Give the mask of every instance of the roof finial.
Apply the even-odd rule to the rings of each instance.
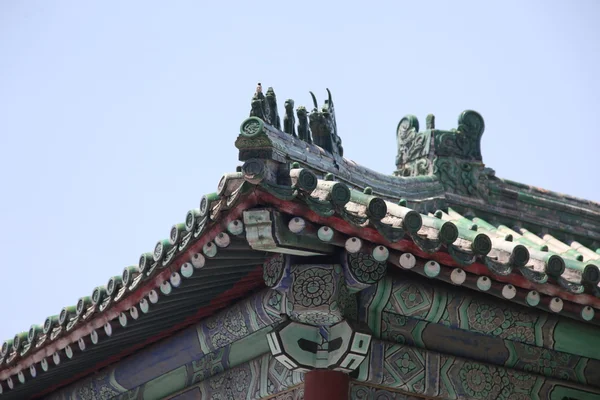
[[[431,130],[435,129],[435,116],[432,114],[428,114],[426,118],[426,128],[427,130]]]

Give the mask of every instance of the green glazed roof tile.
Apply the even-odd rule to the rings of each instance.
[[[587,285],[583,272],[591,264],[581,262],[583,252],[589,256],[594,253],[577,242],[577,250],[548,234],[536,234],[523,228],[512,229],[500,224],[494,224],[478,216],[468,218],[449,207],[446,211],[438,210],[434,217],[417,213],[416,224],[418,231],[412,234],[407,230],[393,239],[389,236],[385,238],[392,242],[401,240],[412,239],[424,252],[439,251],[441,246],[428,246],[423,243],[425,239],[434,240],[439,239],[442,225],[448,223],[454,226],[457,236],[454,242],[445,244],[447,250],[459,264],[472,263],[479,259],[494,274],[503,275],[519,273],[535,284],[546,282],[572,294],[588,293],[595,296],[597,292],[594,286]],[[404,227],[403,221],[409,213],[415,211],[382,198],[378,201],[376,196],[349,187],[350,199],[336,206],[331,200],[333,189],[347,186],[343,182],[319,179],[312,195],[324,203],[320,207],[325,208],[328,202],[330,208],[350,222],[361,227],[371,226],[381,232],[394,228]],[[258,185],[275,196],[282,195],[270,185],[264,185],[261,180]],[[307,202],[305,198],[297,197],[295,201]],[[546,274],[553,280],[548,281]],[[590,271],[591,277],[596,276]]]

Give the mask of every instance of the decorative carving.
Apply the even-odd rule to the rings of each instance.
[[[270,118],[269,120],[272,126],[281,131],[281,124],[277,106],[276,96],[273,88],[269,87],[267,90],[266,97],[270,112]]]
[[[255,117],[259,118],[268,123],[272,122],[271,121],[271,112],[269,104],[266,100],[265,96],[262,91],[262,84],[258,82],[256,91],[252,99],[251,106],[250,117]]]
[[[334,293],[335,287],[335,278],[333,268],[323,268],[312,266],[294,266],[293,278],[292,295],[294,303],[307,308],[320,307],[325,304],[329,304]]]
[[[290,317],[294,320],[313,325],[326,326],[340,322],[343,318],[345,305],[340,302],[345,299],[342,295],[345,285],[340,265],[292,265],[291,270],[292,282],[288,296],[292,303],[289,312]]]
[[[455,289],[404,276],[401,280],[388,278],[381,284],[365,290],[361,295],[361,318],[367,319],[374,332],[382,339],[456,355],[456,343],[461,343],[461,356],[478,362],[494,364],[555,378],[583,384],[598,382],[598,355],[580,344],[587,339],[576,340],[571,337],[565,339],[561,334],[564,321],[545,313],[515,305],[511,306],[483,295],[467,295]],[[494,354],[483,354],[480,349],[493,344],[495,349]],[[580,365],[584,373],[574,373],[574,365]],[[425,320],[429,324],[421,329],[414,328],[422,325]],[[531,298],[539,303],[539,293]],[[479,341],[483,334],[487,345]],[[527,303],[533,304],[528,296]],[[554,360],[553,364],[546,360]]]
[[[298,135],[299,139],[304,141],[312,145],[311,131],[310,133],[308,118],[308,112],[304,106],[300,106],[297,108],[298,126]]]
[[[569,397],[578,398],[596,397],[600,391],[596,388],[570,384],[564,381],[564,377],[559,375],[555,378],[545,377],[537,373],[538,368],[523,371],[513,368],[501,367],[447,355],[440,352],[429,351],[413,346],[380,341],[373,339],[369,356],[361,365],[357,381],[367,382],[372,385],[385,386],[386,390],[399,390],[427,398],[462,399],[483,399],[522,400],[537,398],[551,398],[556,392],[569,393]],[[550,358],[538,359],[547,369],[552,363]],[[394,398],[381,395],[383,399]],[[398,397],[402,399],[409,399],[413,397]],[[574,368],[580,371],[584,369]]]
[[[493,173],[490,169],[484,168],[483,164],[478,163],[466,162],[460,159],[444,157],[439,157],[434,160],[434,168],[433,172],[438,176],[441,182],[448,191],[462,195],[487,198],[489,191],[487,183],[489,177]]]
[[[331,92],[327,88],[328,98],[319,112],[319,110],[317,101],[315,95],[310,91],[314,104],[314,108],[310,115],[310,128],[312,132],[314,143],[332,154],[343,156],[343,149],[341,140],[337,133],[337,126],[335,116],[335,112]]]
[[[426,128],[427,130],[431,130],[435,129],[435,117],[433,114],[429,114],[426,118]]]
[[[330,326],[341,321],[346,317],[356,315],[355,293],[368,287],[384,277],[386,270],[386,263],[375,261],[370,254],[359,254],[343,255],[342,264],[321,264],[315,258],[315,263],[298,264],[294,263],[295,256],[279,254],[268,260],[263,267],[263,276],[266,284],[281,294],[285,301],[285,312],[294,321],[315,326]]]
[[[429,132],[419,133],[419,123],[417,117],[410,115],[406,115],[399,123],[397,129],[397,139],[398,151],[396,159],[396,164],[399,170],[403,169],[404,165],[411,161],[427,156],[429,152],[431,133]],[[409,174],[403,173],[404,177]]]
[[[475,159],[481,160],[480,141],[485,129],[485,124],[482,116],[475,111],[470,110],[466,110],[459,116],[458,123],[458,132],[462,133],[470,138],[472,145],[467,151],[466,155]]]
[[[443,156],[456,157],[467,160],[474,160],[481,161],[480,141],[484,131],[485,126],[484,121],[481,115],[475,111],[467,110],[460,114],[458,121],[458,129],[455,131],[446,131],[436,132],[435,139],[435,151],[438,156]]]
[[[397,129],[398,152],[396,159],[397,168],[395,175],[404,176],[437,175],[447,191],[467,196],[486,198],[489,192],[487,181],[494,174],[492,170],[485,168],[481,161],[480,141],[485,127],[483,118],[476,111],[466,110],[459,117],[457,130],[443,131],[435,130],[435,117],[431,114],[427,116],[427,131],[420,133],[418,119],[412,115],[405,116],[400,122]]]
[[[285,110],[284,123],[283,121],[284,132],[289,134],[293,136],[293,137],[297,137],[295,128],[296,120],[294,113],[294,100],[290,99],[286,99],[284,106]]]
[[[243,122],[240,127],[240,135],[236,142],[236,147],[262,147],[271,145],[270,140],[263,135],[265,132],[264,121],[257,117],[250,117]]]

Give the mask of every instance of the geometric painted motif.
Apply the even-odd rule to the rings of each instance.
[[[293,372],[284,367],[268,353],[260,357],[230,369],[218,375],[203,381],[180,394],[174,399],[182,399],[190,398],[202,400],[243,400],[253,400],[280,394],[280,400],[301,400],[303,396],[303,390],[291,391],[287,390],[303,383],[303,374]],[[194,397],[184,397],[188,393],[192,393]]]
[[[386,348],[384,355],[384,361],[386,369],[389,373],[384,379],[383,384],[390,387],[395,382],[403,382],[405,389],[412,393],[420,393],[424,391],[425,365],[425,361],[420,352],[413,348],[399,345],[393,345]]]
[[[306,372],[315,369],[327,369],[345,372],[352,372],[364,361],[369,350],[371,335],[363,330],[358,326],[352,326],[347,320],[328,327],[318,327],[302,324],[289,320],[279,325],[271,332],[267,334],[267,338],[271,352],[276,359],[287,368],[293,371]]]
[[[304,386],[302,383],[301,385],[294,388],[285,392],[278,394],[274,397],[271,398],[271,400],[304,400]]]
[[[416,396],[410,394],[406,394],[377,387],[370,386],[366,384],[355,382],[351,382],[350,389],[350,398],[358,400],[422,400],[426,398],[422,397]]]
[[[273,291],[265,291],[258,296],[254,296],[248,301],[239,302],[231,306],[219,313],[210,317],[203,323],[197,325],[200,346],[204,353],[207,354],[247,336],[251,333],[281,320],[281,299],[277,297],[277,293]]]
[[[511,400],[547,399],[562,399],[567,392],[574,398],[600,398],[600,390],[515,370],[481,363],[408,346],[373,340],[371,357],[361,365],[357,380],[422,396],[447,399],[488,399]]]
[[[596,347],[586,345],[583,338],[588,337],[587,344],[600,336],[600,330],[562,317],[521,306],[508,304],[474,292],[470,293],[453,287],[406,274],[402,279],[386,277],[375,286],[360,293],[360,318],[367,321],[375,337],[399,344],[457,356],[476,361],[509,368],[526,373],[537,374],[570,382],[600,387],[600,358]]]
[[[578,383],[596,386],[600,386],[600,361],[567,353],[542,348],[526,344],[465,331],[459,331],[442,325],[424,322],[420,320],[391,313],[383,312],[381,325],[382,329],[380,339],[396,343],[423,348],[447,354],[454,354],[480,362],[494,364],[527,372]]]
[[[156,386],[156,382],[169,374],[176,374],[181,383],[178,390],[219,374],[231,367],[230,356],[230,346],[248,337],[256,331],[280,323],[283,305],[281,294],[272,290],[265,290],[241,301],[199,323],[134,354],[92,376],[74,383],[49,396],[49,400],[87,400],[113,398],[118,399],[138,398]],[[248,357],[255,357],[263,352],[269,352],[265,338],[263,350],[255,346],[248,350]],[[241,361],[239,351],[236,355],[237,362]]]
[[[197,383],[223,372],[228,366],[229,347],[224,347],[206,355],[200,359],[192,361],[191,366],[191,370],[192,374],[191,381],[192,384]]]
[[[451,285],[436,283],[416,277],[405,275],[402,279],[387,277],[374,286],[360,293],[361,319],[366,320],[376,335],[382,333],[380,328],[382,312],[386,312],[413,318],[450,327],[553,350],[554,349],[586,357],[600,359],[600,348],[589,349],[585,341],[600,336],[600,328],[538,310],[518,305],[514,305],[474,292],[470,294]]]
[[[390,307],[394,309],[398,314],[424,318],[427,314],[431,306],[433,299],[433,291],[429,288],[419,284],[409,283],[408,284],[399,286],[398,289],[393,292],[393,296],[390,303]]]

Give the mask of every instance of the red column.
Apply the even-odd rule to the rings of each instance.
[[[349,376],[343,372],[327,370],[314,370],[305,374],[304,379],[304,400],[349,400]]]

